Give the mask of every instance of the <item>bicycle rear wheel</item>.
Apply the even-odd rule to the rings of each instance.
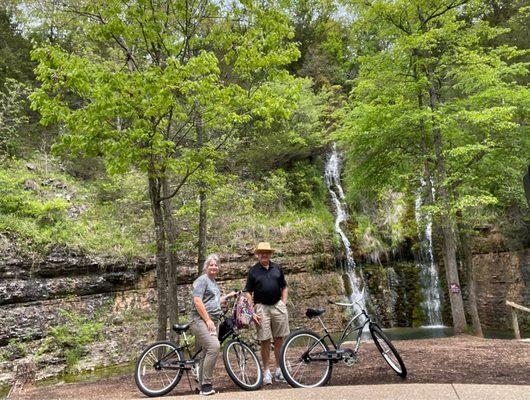
[[[238,339],[233,339],[226,344],[223,353],[223,360],[227,371],[231,379],[242,389],[250,391],[259,389],[262,385],[263,376],[260,362],[255,353],[248,345]]]
[[[316,333],[309,330],[299,330],[290,334],[285,340],[280,351],[280,366],[284,377],[289,384],[293,387],[303,387],[307,388],[321,386],[326,384],[330,378],[332,373],[332,361],[325,359],[328,350],[327,346]]]
[[[181,378],[183,373],[182,369],[175,365],[177,361],[182,361],[183,357],[182,353],[175,344],[165,341],[161,341],[153,344],[144,350],[138,359],[135,370],[135,381],[140,391],[146,395],[151,397],[162,396],[168,393],[177,385]]]
[[[375,344],[379,351],[382,356],[391,368],[402,378],[406,378],[407,372],[405,365],[401,357],[396,349],[388,338],[383,332],[379,326],[375,324],[370,324],[370,331]]]

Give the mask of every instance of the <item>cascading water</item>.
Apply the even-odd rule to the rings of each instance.
[[[324,173],[325,182],[336,210],[335,229],[340,237],[345,249],[346,255],[346,260],[345,271],[350,281],[352,293],[349,297],[350,302],[361,297],[361,292],[360,288],[362,281],[356,274],[356,266],[350,244],[348,239],[341,227],[341,223],[347,220],[348,216],[345,209],[344,202],[344,194],[340,180],[340,175],[341,161],[336,148],[335,143],[325,167],[325,175]],[[364,297],[360,303],[366,308]]]
[[[439,279],[438,269],[434,259],[432,237],[432,217],[430,213],[424,215],[421,211],[422,201],[422,192],[421,188],[417,194],[415,204],[415,211],[420,241],[419,261],[420,273],[420,281],[424,300],[422,303],[422,307],[426,316],[425,324],[428,326],[443,326],[441,310],[441,298],[442,294]],[[426,186],[422,179],[422,190]],[[421,227],[425,227],[423,232]]]

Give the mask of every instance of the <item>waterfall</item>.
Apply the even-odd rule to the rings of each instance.
[[[333,144],[332,151],[326,163],[324,176],[325,182],[335,207],[336,214],[335,225],[335,229],[342,241],[346,254],[346,260],[345,271],[350,281],[352,293],[349,297],[350,302],[360,297],[361,293],[360,286],[363,281],[356,276],[356,266],[351,248],[350,242],[341,227],[341,223],[347,220],[348,216],[346,210],[344,202],[345,196],[340,181],[341,165],[341,161],[336,148],[336,144]],[[366,308],[364,297],[361,303]]]
[[[442,294],[439,279],[438,269],[434,258],[432,236],[432,217],[430,213],[424,215],[421,210],[422,202],[422,192],[426,185],[423,179],[421,182],[422,186],[416,195],[415,208],[415,212],[418,229],[418,233],[420,241],[419,260],[418,264],[420,269],[420,280],[423,297],[422,307],[426,316],[425,324],[428,326],[442,326],[441,303],[441,296]]]

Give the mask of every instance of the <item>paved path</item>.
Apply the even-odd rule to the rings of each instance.
[[[391,384],[387,385],[332,386],[309,389],[293,389],[267,390],[252,392],[239,391],[235,392],[219,393],[212,396],[205,397],[197,395],[179,396],[166,396],[160,399],[169,400],[198,400],[202,399],[215,400],[491,400],[530,400],[530,385],[493,385],[459,384]]]

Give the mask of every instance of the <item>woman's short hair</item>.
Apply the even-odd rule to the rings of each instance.
[[[203,271],[207,271],[207,269],[211,261],[214,260],[216,261],[218,267],[220,268],[220,259],[218,255],[216,254],[210,254],[206,259],[203,266]]]

